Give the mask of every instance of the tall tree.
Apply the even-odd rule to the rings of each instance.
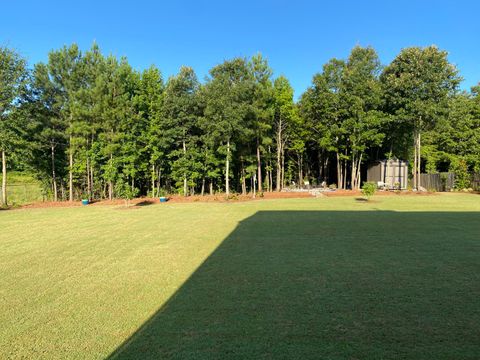
[[[293,89],[286,77],[281,76],[274,80],[274,123],[276,147],[277,151],[276,164],[276,191],[282,190],[284,186],[285,168],[285,151],[287,143],[289,139],[289,130],[298,115],[296,107],[293,98]]]
[[[421,137],[423,132],[432,128],[438,119],[447,112],[449,96],[455,92],[461,79],[455,66],[448,61],[447,52],[440,50],[433,45],[425,48],[415,47],[403,49],[400,53],[384,70],[381,76],[386,103],[386,110],[396,117],[396,121],[408,123],[413,134],[414,164],[413,168],[414,188],[420,189],[421,153]]]
[[[197,133],[199,115],[198,94],[199,83],[193,69],[189,67],[182,67],[178,75],[170,78],[167,83],[165,92],[164,109],[164,114],[169,132],[169,136],[173,141],[174,148],[171,157],[173,164],[176,181],[181,183],[184,197],[188,195],[188,191],[189,179],[191,187],[193,179],[192,175],[196,173],[195,169],[197,151],[195,142]]]
[[[234,147],[236,138],[251,132],[251,126],[247,124],[247,120],[252,114],[252,102],[253,84],[252,77],[245,59],[241,58],[237,58],[225,62],[213,68],[210,72],[210,78],[205,87],[205,101],[204,120],[207,125],[203,127],[212,134],[220,144],[220,148],[225,152],[225,190],[227,197],[230,192],[230,166],[232,158],[232,150]]]
[[[68,47],[65,46],[59,50],[50,52],[46,69],[49,71],[40,79],[47,82],[52,82],[49,84],[42,84],[45,88],[49,89],[52,100],[51,108],[54,109],[53,115],[58,117],[58,121],[62,122],[66,132],[68,147],[68,166],[69,180],[68,184],[69,194],[68,199],[73,202],[74,191],[73,187],[74,167],[74,157],[76,149],[78,145],[77,133],[80,129],[81,123],[76,115],[77,93],[84,83],[84,78],[82,72],[82,55],[77,45],[74,44]]]
[[[271,145],[272,141],[270,135],[270,131],[272,127],[273,111],[273,84],[271,78],[273,72],[269,66],[267,60],[263,58],[261,54],[254,55],[249,63],[253,76],[254,82],[253,107],[255,119],[253,124],[255,129],[256,145],[257,174],[258,188],[258,192],[262,192],[263,179],[262,174],[262,154],[265,150],[265,146]]]
[[[345,119],[344,126],[347,134],[347,145],[349,154],[351,183],[351,189],[360,189],[360,168],[365,151],[370,147],[375,146],[379,146],[385,135],[381,132],[382,124],[387,117],[381,113],[381,89],[378,77],[380,70],[380,62],[374,49],[370,47],[364,48],[357,46],[352,51],[346,63],[342,77],[342,92],[345,109]]]
[[[319,157],[319,182],[328,181],[329,153],[338,150],[336,146],[337,142],[334,133],[335,126],[337,125],[340,114],[338,96],[337,92],[331,90],[336,88],[332,83],[333,82],[328,73],[324,72],[317,74],[313,77],[312,84],[301,97],[299,105],[300,113],[305,122],[305,126],[310,130],[312,138],[319,150],[318,159]]]
[[[142,73],[139,92],[136,98],[136,102],[140,112],[140,116],[146,124],[146,128],[144,133],[145,139],[144,141],[147,151],[148,162],[151,167],[151,196],[155,197],[159,190],[162,164],[169,145],[169,138],[165,132],[165,123],[163,115],[164,88],[162,76],[159,70],[156,67],[152,66]]]
[[[20,95],[27,76],[26,62],[18,53],[11,49],[4,47],[0,47],[0,148],[2,160],[2,205],[7,205],[7,155],[17,144],[22,139],[18,135],[18,118],[13,115],[13,108]]]

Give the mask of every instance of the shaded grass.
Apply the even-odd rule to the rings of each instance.
[[[480,350],[479,262],[480,198],[474,195],[449,194],[429,197],[378,197],[376,203],[358,203],[352,198],[331,198],[263,201],[231,204],[162,204],[142,207],[135,211],[112,211],[114,207],[95,207],[19,210],[0,213],[1,234],[0,241],[0,358],[104,358],[113,353],[118,358],[372,358],[437,358],[474,359]]]

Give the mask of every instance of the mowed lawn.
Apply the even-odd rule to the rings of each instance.
[[[352,197],[253,201],[241,203],[222,203],[158,204],[128,209],[103,206],[0,211],[0,358],[71,359],[171,359],[478,359],[480,355],[480,195],[445,194],[432,196],[405,196],[375,197],[367,204]]]

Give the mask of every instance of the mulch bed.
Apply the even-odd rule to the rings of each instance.
[[[224,194],[208,195],[197,195],[185,197],[180,195],[173,195],[168,197],[169,199],[168,203],[181,203],[204,202],[235,202],[254,201],[268,199],[310,198],[314,196],[308,192],[295,192],[265,192],[262,197],[257,194],[255,199],[252,198],[252,194],[246,195],[231,195],[228,200]],[[81,207],[82,205],[80,201],[69,202],[67,201],[46,201],[44,202],[37,202],[23,205],[19,207],[23,209],[34,208]],[[322,191],[321,195],[328,197],[343,197],[348,196],[355,197],[362,196],[361,191],[353,190]],[[410,196],[414,195],[423,196],[428,196],[436,194],[429,192],[420,192],[404,191],[400,192],[386,191],[378,191],[375,195],[384,196]],[[120,206],[125,204],[125,201],[121,199],[116,199],[112,200],[97,200],[92,202],[87,206]],[[159,203],[158,198],[144,198],[131,199],[130,206],[139,207]]]

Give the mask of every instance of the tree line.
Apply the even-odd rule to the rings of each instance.
[[[182,67],[177,74],[165,80],[156,65],[142,71],[134,70],[126,58],[103,54],[96,44],[83,53],[75,43],[49,53],[47,62],[35,64],[30,70],[25,60],[13,49],[0,46],[0,148],[2,155],[2,202],[6,205],[7,169],[30,171],[41,181],[46,192],[53,200],[96,199],[142,196],[157,196],[166,192],[186,195],[215,193],[279,191],[288,186],[309,184],[333,183],[339,188],[360,188],[363,165],[375,159],[394,158],[410,160],[414,188],[420,188],[420,172],[454,171],[459,172],[480,172],[480,86],[474,87],[469,92],[458,90],[461,79],[457,68],[448,61],[447,53],[434,46],[404,48],[389,65],[383,66],[374,48],[356,46],[346,59],[330,59],[313,78],[311,86],[295,101],[293,88],[285,76],[275,77],[266,59],[260,54],[247,58],[234,58],[214,66],[204,81],[200,81],[191,67]]]

